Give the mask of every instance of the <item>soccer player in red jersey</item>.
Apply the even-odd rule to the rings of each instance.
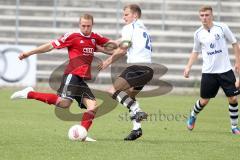
[[[81,108],[85,108],[87,109],[83,114],[81,124],[87,131],[91,125],[97,110],[97,105],[96,100],[93,94],[88,86],[84,80],[91,79],[91,65],[94,56],[94,52],[97,51],[97,45],[102,46],[110,42],[114,42],[107,38],[100,35],[96,33],[92,32],[93,22],[93,15],[85,14],[81,16],[79,22],[80,32],[67,33],[62,36],[56,40],[42,45],[32,50],[25,52],[20,53],[19,58],[21,60],[30,56],[34,54],[39,54],[51,51],[51,50],[55,49],[68,48],[69,64],[65,69],[61,85],[59,89],[57,94],[47,93],[43,93],[34,91],[32,87],[25,88],[25,89],[14,93],[11,97],[11,99],[20,99],[24,98],[29,99],[34,99],[46,103],[55,105],[62,108],[69,108],[75,98]]]

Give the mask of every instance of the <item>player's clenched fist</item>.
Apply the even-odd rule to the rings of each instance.
[[[183,74],[185,78],[189,78],[189,75],[190,69],[191,68],[187,67],[184,69],[184,73]]]
[[[21,60],[27,58],[29,56],[26,52],[22,52],[22,54],[21,52],[18,58]]]

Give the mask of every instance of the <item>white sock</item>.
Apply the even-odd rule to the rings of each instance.
[[[137,129],[141,128],[141,123],[140,122],[136,122],[136,120],[134,119],[132,120],[133,126],[133,130],[137,130]],[[134,114],[132,111],[129,113],[131,117],[135,115]]]
[[[232,129],[237,128],[238,124],[238,104],[234,104],[234,105],[229,104],[229,111],[230,117],[231,127]]]
[[[197,100],[193,107],[193,109],[191,113],[191,116],[196,117],[198,113],[199,115],[200,112],[200,110],[201,112],[204,106],[201,106],[200,104],[200,100]]]
[[[193,110],[191,113],[191,116],[196,117],[197,115]]]
[[[140,122],[136,122],[135,118],[133,121],[132,119],[133,126],[133,130],[137,130],[137,129],[141,128],[141,123]]]
[[[141,110],[139,106],[139,104],[136,100],[135,102],[130,108],[131,112],[133,112],[133,114],[137,114],[135,113],[141,111]]]

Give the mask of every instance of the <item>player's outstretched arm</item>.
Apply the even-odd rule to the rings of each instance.
[[[113,54],[101,63],[98,67],[99,70],[101,70],[105,69],[110,65],[116,61],[121,57],[125,55],[127,52],[127,50],[119,47],[120,48],[118,48],[115,50],[114,50]]]
[[[99,70],[102,70],[106,68],[110,65],[116,61],[121,57],[126,54],[128,49],[132,46],[132,42],[128,40],[124,40],[120,42],[117,42],[120,40],[116,40],[118,41],[114,41],[118,43],[118,45],[117,49],[114,50],[113,54],[100,64],[98,67]]]
[[[117,49],[119,44],[117,40],[116,41],[112,40],[109,41],[102,46],[97,45],[96,47],[96,51],[99,52],[101,52],[108,55],[112,55],[115,49]]]
[[[26,58],[34,54],[38,54],[47,52],[51,51],[54,47],[52,46],[51,42],[47,43],[46,43],[40,46],[29,51],[20,53],[19,57],[17,57],[21,60]]]
[[[194,52],[192,52],[189,58],[189,60],[184,70],[183,74],[185,78],[189,78],[189,74],[192,66],[195,61],[196,61],[198,57],[198,53]]]

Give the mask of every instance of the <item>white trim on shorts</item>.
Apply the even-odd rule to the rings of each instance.
[[[71,100],[75,100],[72,98],[67,96],[67,89],[72,78],[72,74],[68,74],[68,75],[65,82],[61,95],[62,98],[66,98]]]

